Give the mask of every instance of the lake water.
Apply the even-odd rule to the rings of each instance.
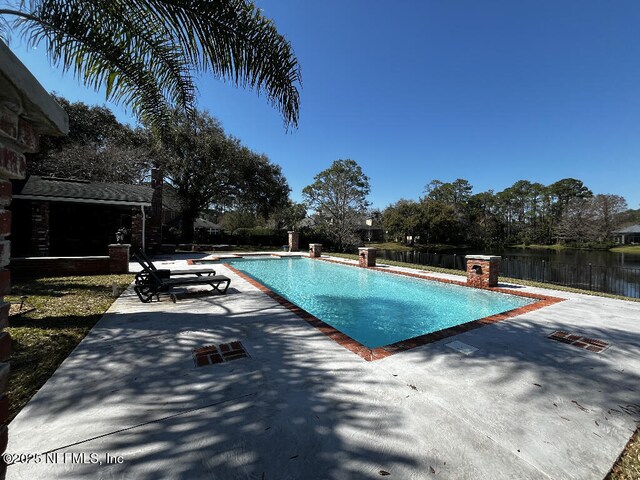
[[[590,263],[595,266],[614,266],[632,268],[640,268],[640,254],[629,254],[606,251],[581,250],[571,249],[558,250],[548,249],[536,249],[508,248],[508,249],[488,251],[477,251],[475,250],[466,252],[452,251],[446,253],[456,253],[464,255],[471,253],[480,253],[490,255],[498,255],[524,259],[529,258],[549,262],[565,264],[576,264],[587,265]]]
[[[568,286],[583,289],[616,294],[640,299],[640,255],[603,251],[535,249],[510,248],[499,250],[453,250],[445,252],[405,252],[379,251],[379,258],[418,264],[465,270],[465,254],[502,255],[501,275],[514,278]]]

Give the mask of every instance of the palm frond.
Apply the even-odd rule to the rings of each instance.
[[[165,23],[188,53],[192,62],[204,69],[212,71],[217,77],[234,82],[238,86],[249,87],[266,94],[270,102],[283,113],[286,125],[297,125],[299,117],[299,97],[298,86],[301,82],[301,71],[291,45],[277,30],[273,22],[263,16],[253,3],[242,0],[213,1],[209,0],[125,0]]]
[[[301,81],[300,68],[289,42],[277,32],[273,22],[262,16],[252,3],[245,0],[30,0],[20,2],[21,13],[14,24],[33,45],[43,41],[53,62],[68,70],[95,88],[105,87],[108,98],[120,101],[157,125],[162,123],[167,107],[190,111],[194,105],[196,91],[192,73],[197,70],[210,71],[216,77],[266,94],[268,99],[282,114],[286,125],[297,126],[299,115],[299,85]]]

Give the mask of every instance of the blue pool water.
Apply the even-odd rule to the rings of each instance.
[[[523,306],[536,301],[528,298],[391,274],[387,273],[303,258],[274,259],[270,258],[245,258],[238,259],[225,259],[224,262],[241,271],[316,317],[369,348],[375,348],[458,325]]]

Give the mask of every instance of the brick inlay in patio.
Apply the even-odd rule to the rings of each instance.
[[[608,348],[610,344],[601,340],[585,337],[567,332],[563,331],[555,331],[547,337],[550,339],[575,346],[592,352],[599,353]]]
[[[215,345],[210,345],[194,349],[193,350],[193,356],[194,362],[197,367],[221,363],[237,359],[249,357],[249,355],[239,340],[225,344]]]

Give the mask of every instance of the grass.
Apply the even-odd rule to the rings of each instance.
[[[369,247],[373,247],[384,250],[403,251],[411,251],[415,250],[415,247],[408,246],[393,242],[386,242],[382,243],[365,243],[365,246]]]
[[[510,245],[509,248],[518,248],[540,250],[554,250],[558,251],[568,249],[569,247],[560,244],[546,245],[530,244],[532,245],[517,244],[519,245]]]
[[[25,305],[36,309],[23,315],[10,317],[10,327],[6,329],[12,338],[11,374],[8,387],[10,402],[9,420],[13,419],[32,397],[52,375],[57,368],[89,331],[114,301],[112,283],[116,283],[121,291],[134,280],[132,275],[103,275],[97,276],[38,278],[13,282],[12,295],[5,297],[5,301],[20,302],[20,295],[28,295]]]
[[[640,429],[637,429],[635,433],[627,445],[622,454],[605,479],[606,480],[636,480],[640,479]]]
[[[469,247],[461,246],[457,246],[445,244],[428,244],[430,245],[417,244],[410,246],[394,242],[382,242],[378,243],[365,243],[365,246],[372,247],[383,250],[404,251],[435,251],[457,249],[463,250]]]
[[[623,253],[636,254],[640,254],[640,245],[626,245],[628,246],[617,247],[611,248],[610,251],[615,252]]]

